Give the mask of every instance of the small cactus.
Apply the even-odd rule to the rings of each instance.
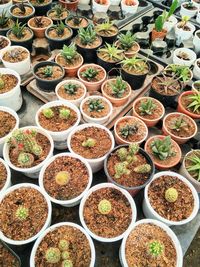
[[[63,251],[61,254],[61,256],[62,260],[66,260],[69,259],[70,255],[68,251]]]
[[[61,265],[61,267],[73,267],[73,264],[71,260],[64,260]]]
[[[70,117],[70,113],[71,113],[69,109],[63,108],[59,110],[59,117],[62,119],[68,119]]]
[[[34,161],[34,157],[33,155],[29,153],[21,152],[18,156],[18,163],[19,163],[21,167],[28,167],[32,165]]]
[[[178,192],[175,188],[171,187],[172,188],[168,188],[165,192],[165,198],[168,202],[172,203],[176,201],[178,197]]]
[[[42,147],[36,144],[35,143],[32,147],[31,152],[36,156],[40,157],[41,156],[43,152]]]
[[[93,147],[94,147],[96,143],[96,140],[92,138],[88,138],[86,141],[82,142],[82,146],[85,147],[90,147],[88,148]]]
[[[59,249],[57,248],[52,247],[48,249],[47,250],[45,256],[47,262],[51,264],[59,263],[59,262],[61,258],[61,254]]]
[[[5,85],[5,84],[2,78],[0,76],[0,89],[3,89]]]
[[[115,170],[115,178],[117,179],[121,178],[121,176],[125,174],[128,175],[130,174],[130,170],[127,169],[128,162],[122,162],[118,163],[114,166]]]
[[[100,201],[98,205],[98,209],[101,214],[106,214],[110,213],[111,209],[112,209],[112,205],[111,205],[110,201],[109,201],[105,199],[104,199]]]
[[[139,145],[137,143],[133,143],[129,145],[129,154],[132,156],[136,155],[138,153],[139,149]]]
[[[68,183],[70,178],[70,174],[66,171],[61,171],[57,173],[55,177],[55,180],[57,184],[62,186],[67,184]]]
[[[65,240],[66,239],[62,239],[59,241],[59,245],[58,246],[61,251],[64,251],[68,249],[69,245],[69,241]]]
[[[29,217],[29,212],[28,208],[23,207],[25,206],[19,206],[21,207],[17,207],[19,208],[17,209],[15,214],[16,216],[19,220],[23,220],[27,219],[28,215]]]
[[[52,109],[51,108],[47,108],[42,110],[42,114],[47,118],[50,119],[54,117],[54,113]]]
[[[117,150],[117,155],[120,159],[120,161],[125,161],[128,155],[128,153],[127,149],[124,147],[121,148]]]
[[[153,241],[148,244],[149,252],[152,256],[157,257],[161,255],[163,253],[164,249],[164,245],[162,244],[160,243],[162,242],[157,241]]]
[[[151,170],[151,165],[147,164],[144,164],[140,165],[134,168],[134,172],[138,173],[142,173],[140,174],[145,173],[149,173]]]

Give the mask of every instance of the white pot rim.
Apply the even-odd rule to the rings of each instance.
[[[185,4],[188,4],[188,2],[184,2],[181,4],[181,8],[183,8],[183,9],[188,11],[189,12],[197,12],[198,10],[197,6],[196,9],[197,10],[190,10],[184,7]],[[194,6],[195,6],[195,5],[194,4]]]
[[[179,21],[175,26],[175,31],[180,31],[181,33],[184,32],[188,32],[186,33],[192,32],[193,33],[194,32],[196,28],[192,23],[188,22],[185,24],[192,30],[188,31],[184,31],[182,28],[178,28],[178,25],[182,22]]]
[[[78,70],[77,75],[80,81],[86,84],[90,84],[95,85],[101,83],[101,81],[104,81],[106,77],[107,74],[104,68],[97,64],[91,63],[87,63],[89,64],[85,64],[81,66]],[[104,78],[103,76],[102,80],[95,82],[90,82],[82,79],[80,74],[83,69],[85,68],[92,67],[92,66],[95,67],[100,68],[104,73]]]
[[[80,55],[81,61],[77,66],[70,67],[66,66],[68,67],[64,66],[60,65],[60,64],[57,59],[59,55],[60,57],[61,53],[60,53],[56,55],[55,59],[55,63],[56,63],[61,66],[64,70],[67,69],[73,70],[81,67],[84,61],[84,60],[81,54],[79,53],[78,52],[79,57]],[[56,39],[51,39],[54,40],[58,40]],[[48,28],[47,29],[48,31]]]
[[[18,65],[16,64],[26,63],[27,60],[30,59],[30,54],[29,50],[22,46],[16,45],[12,46],[6,47],[4,51],[2,51],[2,53],[1,58],[3,62],[8,62],[9,64],[13,64]],[[16,49],[17,49],[19,48],[26,51],[28,53],[28,57],[21,61],[12,63],[13,62],[5,61],[3,58],[4,54],[9,51]]]
[[[87,96],[87,97],[83,99],[80,105],[80,110],[82,115],[88,120],[92,120],[96,122],[97,123],[102,121],[103,120],[108,120],[111,115],[113,111],[113,107],[110,101],[104,97],[99,95],[90,95],[92,96]],[[91,99],[100,99],[104,101],[108,104],[110,112],[109,110],[109,113],[107,115],[99,118],[95,118],[91,117],[85,113],[83,109],[83,105],[89,100]]]
[[[91,237],[101,242],[115,242],[121,240],[124,236],[126,232],[128,232],[131,227],[135,222],[137,217],[137,211],[136,206],[134,200],[130,194],[125,190],[111,183],[101,183],[99,184],[98,184],[89,189],[82,199],[79,208],[79,216],[81,223]],[[118,236],[110,238],[101,237],[97,235],[90,231],[85,222],[83,215],[84,205],[88,197],[94,192],[100,189],[105,188],[114,188],[120,191],[126,198],[131,206],[132,213],[132,217],[131,222],[127,229],[126,228],[125,232]]]
[[[74,134],[78,131],[79,131],[86,128],[93,127],[100,128],[106,131],[108,134],[111,140],[111,147],[109,151],[103,156],[99,158],[95,158],[91,159],[85,158],[88,162],[92,163],[96,163],[104,160],[109,153],[114,147],[115,143],[114,138],[110,130],[104,126],[100,124],[94,123],[86,123],[78,126],[69,133],[67,141],[67,144],[69,151],[73,154],[79,155],[75,153],[71,147],[71,139],[73,135]]]
[[[24,187],[30,187],[35,189],[42,194],[47,204],[48,210],[48,212],[47,217],[45,223],[38,233],[30,238],[29,238],[25,240],[13,240],[9,238],[7,238],[0,230],[0,238],[7,243],[13,245],[24,245],[34,241],[34,240],[38,238],[41,234],[48,226],[51,219],[52,209],[51,203],[49,199],[45,196],[40,187],[34,184],[30,183],[22,183],[12,186],[3,192],[0,197],[0,202],[3,200],[6,195],[17,189]]]
[[[8,41],[8,45],[5,47],[0,50],[1,53],[1,50],[2,50],[10,46],[11,46],[11,42],[9,38],[5,36],[1,35],[0,34],[0,38],[2,38]]]
[[[173,243],[176,250],[177,256],[177,267],[182,267],[183,261],[183,255],[181,246],[179,241],[176,235],[175,234],[168,226],[161,222],[153,219],[144,219],[137,221],[125,235],[125,236],[122,241],[121,248],[121,249],[122,262],[125,264],[124,267],[128,267],[127,261],[126,260],[125,251],[127,239],[130,233],[134,230],[136,226],[143,224],[153,224],[158,226],[166,232],[166,233],[170,238]]]
[[[182,225],[187,223],[194,219],[198,212],[199,208],[199,198],[196,190],[194,187],[186,178],[179,174],[172,171],[162,171],[158,173],[154,175],[154,176],[150,183],[145,187],[144,196],[148,208],[153,215],[159,220],[168,225]],[[159,178],[165,175],[172,176],[177,178],[186,184],[190,189],[194,199],[194,208],[190,216],[186,219],[179,221],[173,221],[166,219],[158,214],[152,207],[149,200],[148,195],[148,190],[151,184],[154,180]]]
[[[45,164],[42,168],[39,175],[39,185],[42,190],[47,197],[51,200],[51,202],[61,205],[69,205],[80,200],[89,189],[91,186],[93,178],[92,170],[88,162],[82,157],[78,155],[67,152],[63,153],[60,153],[50,158]],[[78,159],[86,166],[88,173],[88,183],[86,187],[82,193],[76,197],[72,199],[68,200],[59,200],[54,198],[48,194],[44,186],[43,180],[44,176],[44,174],[47,168],[55,159],[59,158],[60,157],[70,157]]]
[[[51,135],[56,136],[62,134],[67,134],[75,127],[80,123],[81,117],[79,109],[72,103],[70,101],[66,100],[56,100],[47,103],[41,106],[36,113],[35,118],[36,123],[37,127],[38,127],[44,130],[50,134]],[[62,131],[56,132],[48,130],[44,128],[40,125],[39,119],[39,115],[42,111],[43,109],[58,106],[62,106],[60,105],[71,108],[72,110],[76,112],[77,116],[77,120],[74,125],[73,125],[67,129]]]
[[[127,6],[125,3],[125,0],[122,0],[121,3],[121,4],[125,6],[134,8],[138,6],[139,5],[139,1],[137,0],[133,1],[137,4],[131,6]]]
[[[185,60],[178,58],[177,55],[179,52],[184,52],[188,54],[190,58],[191,59],[186,61],[188,62],[192,62],[196,60],[196,56],[197,57],[195,52],[188,48],[177,48],[176,50],[175,48],[174,55],[175,57],[184,62],[185,62]]]
[[[43,129],[36,126],[27,126],[25,127],[20,128],[20,130],[26,130],[28,129],[35,130],[40,133],[47,137],[50,143],[50,149],[48,154],[46,158],[39,164],[33,167],[29,168],[21,168],[17,167],[11,163],[11,162],[8,155],[7,157],[7,153],[9,146],[6,142],[4,145],[3,150],[3,156],[8,165],[13,169],[17,171],[26,173],[27,171],[32,173],[32,172],[36,171],[43,166],[43,164],[47,162],[47,161],[51,156],[53,153],[54,145],[53,140],[49,133],[43,130]]]
[[[19,87],[20,87],[21,82],[21,78],[19,74],[16,71],[9,68],[0,68],[0,73],[3,74],[10,74],[14,75],[17,79],[17,83],[15,87],[14,87],[9,91],[2,94],[0,94],[0,98],[2,95],[3,97],[7,97],[13,94],[13,91],[17,89]],[[7,46],[6,49],[8,48]],[[3,50],[2,52],[4,52]]]
[[[63,226],[70,226],[75,228],[81,231],[86,237],[89,243],[89,244],[91,251],[91,259],[90,266],[88,267],[93,267],[95,263],[95,257],[96,259],[95,252],[95,248],[92,239],[89,235],[85,230],[84,228],[77,224],[72,222],[61,222],[56,224],[55,224],[49,227],[42,233],[41,234],[36,241],[32,249],[30,257],[30,267],[35,267],[35,256],[37,249],[45,235],[52,231],[53,231],[57,228]]]
[[[11,182],[11,172],[9,167],[7,163],[1,158],[0,159],[0,163],[2,163],[6,169],[7,175],[6,181],[3,187],[1,188],[0,193],[1,195],[2,193],[6,188],[7,190],[7,188]]]

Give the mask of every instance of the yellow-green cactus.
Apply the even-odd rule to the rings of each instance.
[[[5,85],[5,84],[2,78],[0,76],[0,89],[3,89]]]
[[[15,216],[20,220],[26,220],[29,215],[29,209],[23,206],[20,206],[16,211]]]
[[[73,267],[73,262],[70,260],[64,260],[61,265],[61,267]]]
[[[98,209],[101,214],[106,214],[110,213],[111,209],[112,209],[112,205],[111,205],[110,201],[109,201],[105,199],[104,199],[100,201],[98,205]]]
[[[49,119],[54,117],[54,113],[52,109],[50,108],[45,108],[47,109],[43,109],[42,112],[45,117]]]
[[[93,147],[94,147],[96,143],[96,140],[92,138],[88,138],[86,141],[82,142],[82,146],[85,147],[90,147],[88,148]]]
[[[57,173],[55,177],[55,180],[57,184],[62,186],[67,184],[68,183],[70,178],[70,174],[66,171],[61,171]]]
[[[61,251],[64,251],[68,249],[69,247],[69,241],[64,239],[61,239],[59,242],[58,246]]]
[[[59,262],[61,258],[61,253],[59,249],[54,247],[50,247],[52,248],[47,249],[45,256],[45,258],[47,262],[52,264],[59,263]]]
[[[18,156],[18,163],[19,163],[21,167],[28,167],[32,165],[34,161],[34,157],[33,155],[29,153],[21,152]]]
[[[117,150],[117,156],[119,157],[121,161],[125,161],[128,155],[128,152],[126,148],[124,147],[123,147]]]
[[[149,243],[148,246],[149,253],[153,256],[156,257],[160,256],[163,252],[164,250],[164,245],[160,243],[162,242],[159,241],[153,241]]]
[[[121,178],[121,176],[125,174],[128,175],[130,174],[130,170],[127,169],[128,163],[129,162],[119,162],[121,163],[117,163],[114,167],[115,171],[115,178],[117,179]]]
[[[59,110],[59,116],[61,119],[65,119],[65,120],[69,118],[71,113],[69,109],[63,108]]]
[[[151,170],[151,165],[147,164],[144,164],[140,165],[134,168],[134,172],[143,174],[144,173],[149,173]]]
[[[175,188],[171,187],[173,188],[168,188],[165,192],[165,198],[168,202],[172,203],[177,201],[176,200],[178,199],[178,192]]]
[[[61,254],[61,256],[62,260],[66,260],[70,258],[70,255],[68,251],[63,251]]]

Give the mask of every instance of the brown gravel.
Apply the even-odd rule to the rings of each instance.
[[[176,177],[168,176],[169,175],[164,175],[157,179],[152,182],[149,187],[148,191],[148,195],[150,203],[153,209],[161,216],[171,221],[181,221],[188,218],[191,214],[194,208],[194,199],[192,193],[190,189],[186,184]],[[172,188],[171,187],[175,188],[178,192],[178,198],[175,202],[171,203],[167,202],[165,198],[165,192],[168,188]]]
[[[35,28],[47,28],[51,23],[52,22],[48,19],[44,17],[34,17],[36,18],[32,20],[31,19],[30,25]],[[37,20],[35,20],[35,19],[39,19],[42,18],[41,21],[42,26],[41,24],[40,27],[38,27]]]
[[[56,59],[56,62],[63,67],[70,68],[76,67],[80,65],[82,61],[82,58],[80,54],[78,52],[77,54],[74,58],[73,61],[70,62],[65,60],[65,59],[60,53]]]
[[[123,81],[126,85],[126,88],[123,93],[120,97],[115,96],[113,93],[113,91],[111,85],[116,83],[116,78],[114,81],[110,81],[108,80],[105,85],[103,89],[103,90],[107,95],[118,99],[126,97],[130,92],[130,88],[128,86],[127,82]]]
[[[66,21],[68,22],[66,23],[68,26],[76,29],[83,28],[87,27],[88,23],[88,21],[84,18],[82,18],[81,22],[78,26],[73,23],[73,18]]]
[[[166,232],[158,226],[152,224],[148,224],[144,223],[135,227],[133,231],[129,235],[126,242],[125,253],[128,266],[149,267],[176,267],[177,255],[173,242]],[[160,242],[164,247],[163,254],[157,257],[151,255],[148,251],[149,249],[148,244],[155,241]]]
[[[88,172],[86,166],[78,159],[73,158],[71,157],[63,156],[55,159],[47,168],[44,174],[44,185],[45,189],[50,196],[56,199],[61,200],[69,200],[74,198],[80,195],[85,189],[88,183],[89,179]],[[69,182],[65,185],[61,185],[57,184],[55,178],[56,174],[61,171],[65,171],[70,174]]]
[[[185,109],[192,113],[199,115],[200,115],[200,112],[198,108],[197,111],[194,113],[192,108],[188,108],[188,104],[189,105],[193,102],[190,98],[190,96],[194,96],[192,95],[183,95],[181,98],[181,103]]]
[[[28,188],[22,187],[15,190],[10,193],[4,197],[0,204],[0,228],[4,235],[9,238],[15,240],[26,240],[32,237],[38,233],[44,225],[47,219],[48,209],[46,201],[43,196],[40,192],[33,188]],[[16,217],[16,213],[17,209],[22,206],[28,209],[28,217],[23,220]]]
[[[22,13],[20,9],[17,7],[13,8],[12,13],[12,14],[16,16],[23,17],[30,15],[33,13],[33,9],[31,7],[27,6],[25,6],[25,11],[26,9],[25,13]]]
[[[6,47],[6,45],[7,47],[9,43],[8,40],[3,37],[0,37],[0,49],[2,49]]]
[[[9,113],[4,111],[0,111],[0,138],[2,138],[9,134],[14,128],[16,124],[16,120],[14,116],[13,116]]]
[[[3,94],[10,91],[17,85],[18,81],[17,77],[11,74],[1,74],[0,80],[1,79],[2,79],[4,83],[3,89],[2,87],[0,90],[0,94]]]
[[[76,94],[68,94],[64,87],[64,86],[63,84],[60,88],[59,86],[58,92],[59,96],[60,96],[65,99],[68,100],[74,100],[78,99],[82,97],[85,91],[84,91],[83,87],[80,86],[78,87],[76,92],[74,93]]]
[[[109,113],[110,111],[110,107],[107,102],[99,98],[95,98],[97,99],[90,99],[84,103],[83,108],[84,113],[90,117],[93,118],[101,118],[106,117]],[[101,110],[99,111],[93,110],[95,111],[90,111],[89,104],[90,106],[91,101],[97,101],[95,100],[99,100],[100,104],[101,104],[105,107]]]
[[[86,128],[78,131],[74,134],[73,135],[71,139],[71,147],[74,152],[80,155],[85,158],[90,159],[94,159],[102,157],[107,153],[108,153],[111,148],[112,142],[110,137],[108,133],[104,130],[100,128],[94,127],[88,127]],[[81,144],[89,138],[91,138],[95,139],[96,143],[94,147],[83,147]]]
[[[181,92],[182,87],[180,82],[179,81],[175,81],[175,79],[173,85],[170,86],[170,89],[168,86],[167,90],[167,94],[165,92],[164,87],[161,83],[165,81],[165,79],[161,76],[158,77],[160,78],[155,77],[152,81],[151,85],[153,89],[157,92],[162,95],[168,95],[171,96],[179,94],[180,90]],[[166,81],[171,81],[172,77],[166,77]]]
[[[152,100],[154,105],[155,103],[156,107],[153,109],[152,114],[143,114],[145,115],[141,114],[140,108],[141,104],[142,103],[146,103],[148,99],[143,99],[139,101],[138,101],[135,106],[135,110],[136,112],[139,116],[145,118],[143,119],[154,120],[161,117],[160,116],[162,115],[163,111],[162,107],[157,101],[153,100]]]
[[[4,60],[11,63],[15,63],[23,61],[27,58],[28,58],[28,54],[29,55],[27,51],[23,49],[19,48],[15,48],[17,49],[12,49],[11,51],[7,51],[3,56],[3,60]],[[15,56],[13,57],[10,55],[15,54]]]
[[[132,212],[130,204],[127,199],[119,190],[111,188],[104,188],[97,190],[90,195],[86,201],[84,206],[83,213],[84,219],[87,226],[90,230],[92,232],[99,236],[107,238],[112,238],[120,235],[124,233],[130,225],[132,217]],[[111,204],[112,207],[110,212],[107,214],[101,214],[98,209],[99,202],[104,199],[108,200]]]
[[[7,172],[6,168],[3,163],[0,162],[0,190],[3,188],[6,182],[7,178]]]
[[[0,266],[3,267],[20,267],[20,264],[17,258],[5,247],[4,247],[2,243],[0,241]]]

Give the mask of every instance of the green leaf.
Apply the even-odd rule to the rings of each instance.
[[[168,13],[167,18],[168,18],[172,15],[173,15],[175,11],[179,5],[179,0],[175,0],[172,2],[172,6],[171,4],[170,9]]]

